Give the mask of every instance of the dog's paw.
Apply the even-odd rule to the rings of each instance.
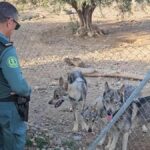
[[[53,100],[51,100],[47,103],[51,105],[53,104]]]
[[[109,150],[110,146],[111,145],[106,145],[105,148],[105,150]]]
[[[144,125],[142,127],[142,131],[143,133],[147,133],[148,132],[148,128]]]
[[[73,112],[73,108],[71,106],[69,109],[70,112]]]

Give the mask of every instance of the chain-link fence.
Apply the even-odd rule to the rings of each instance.
[[[110,139],[111,143],[109,143],[107,147],[110,149],[116,149],[117,147],[116,145],[119,138],[119,135],[123,134],[122,142],[122,149],[127,149],[128,140],[128,136],[129,136],[131,131],[135,129],[133,125],[138,124],[142,125],[146,124],[148,125],[150,116],[149,118],[150,113],[149,108],[150,107],[149,100],[150,97],[148,96],[136,101],[135,103],[135,100],[140,94],[144,86],[149,82],[150,78],[150,72],[148,72],[145,77],[137,88],[133,91],[131,95],[124,103],[117,112],[115,111],[114,110],[113,99],[112,98],[110,103],[106,105],[104,103],[104,106],[107,112],[106,113],[108,114],[105,114],[111,116],[109,115],[107,110],[111,111],[109,110],[111,109],[112,113],[113,111],[116,113],[115,114],[110,122],[109,120],[108,123],[104,129],[103,128],[101,132],[98,136],[91,144],[88,149],[90,150],[94,150],[99,143],[105,139],[106,135],[109,131],[109,130],[113,130],[109,136],[112,136],[112,139]],[[149,132],[149,126],[147,126],[143,132]],[[136,120],[135,118],[136,118],[140,118],[139,122],[137,124]],[[104,102],[106,99],[106,104],[107,102],[109,100],[104,97]],[[135,114],[134,119],[132,119],[132,115],[134,114],[135,111]],[[138,133],[136,133],[135,136],[139,137]],[[141,147],[145,149],[145,146]],[[116,102],[115,100],[115,104],[116,106]],[[108,109],[106,108],[108,107],[110,108]],[[139,108],[137,109],[135,110],[135,108]],[[111,107],[108,106],[110,106],[111,103]],[[126,114],[127,112],[127,116]]]
[[[27,149],[34,149],[43,148],[53,150],[78,150],[80,149],[87,150],[89,145],[100,131],[102,127],[100,122],[96,122],[92,133],[90,133],[80,130],[80,132],[73,134],[72,130],[73,124],[73,116],[72,112],[68,111],[71,103],[67,102],[57,109],[47,103],[53,96],[54,89],[58,86],[58,80],[61,75],[67,80],[67,73],[71,71],[74,67],[78,67],[89,71],[86,77],[88,85],[87,105],[91,105],[98,96],[103,96],[105,82],[107,81],[111,87],[118,88],[125,84],[130,84],[136,86],[138,86],[150,68],[150,32],[149,7],[144,12],[137,8],[138,9],[133,16],[126,16],[124,20],[121,21],[116,19],[116,11],[113,9],[104,9],[102,13],[106,15],[102,18],[99,10],[96,10],[93,17],[94,23],[101,29],[105,30],[108,34],[93,38],[85,37],[82,38],[72,35],[72,29],[76,28],[76,24],[70,24],[70,16],[63,11],[58,14],[54,14],[47,8],[37,8],[30,6],[30,8],[20,12],[21,22],[21,28],[16,32],[14,34],[12,38],[17,49],[22,69],[25,76],[32,87],[32,96],[30,104],[29,123],[29,137],[27,141]],[[149,139],[150,141],[149,132],[144,133],[141,126],[133,129],[129,137],[128,146],[128,150],[149,150],[150,148]],[[148,80],[147,83],[142,89],[143,97],[150,96],[148,91],[150,87]],[[104,149],[112,129],[110,129],[106,138],[103,146],[98,146],[97,149]],[[120,135],[116,149],[120,150],[121,148],[120,143],[123,141]],[[73,60],[72,64],[66,63],[65,58]],[[74,58],[79,58],[81,63],[76,62]],[[73,17],[77,17],[73,11]],[[18,6],[21,11],[23,8]],[[147,119],[145,122],[148,123]],[[149,101],[148,99],[147,106]]]

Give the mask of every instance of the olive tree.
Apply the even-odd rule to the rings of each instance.
[[[96,7],[99,6],[103,7],[113,5],[111,4],[116,3],[116,5],[120,11],[120,12],[124,13],[128,11],[128,12],[132,10],[132,5],[135,5],[136,1],[138,3],[146,2],[145,1],[149,2],[149,0],[56,0],[54,1],[63,4],[61,3],[66,3],[72,6],[72,8],[74,8],[77,14],[79,19],[79,23],[80,25],[77,31],[77,34],[80,35],[85,36],[83,35],[93,36],[102,34],[106,34],[105,33],[103,30],[99,30],[96,26],[93,25],[92,18],[93,13]]]

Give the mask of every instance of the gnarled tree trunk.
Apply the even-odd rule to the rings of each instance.
[[[77,2],[75,1],[69,3],[76,11],[78,15],[80,23],[80,27],[78,29],[76,33],[76,35],[81,36],[87,36],[87,35],[91,37],[96,36],[97,36],[105,33],[103,31],[98,29],[98,27],[94,26],[93,27],[92,20],[92,16],[94,11],[96,7],[96,5],[94,1],[92,0],[91,1],[90,5],[89,3],[88,5],[85,1],[82,5],[83,6],[78,7],[80,6],[77,6]]]

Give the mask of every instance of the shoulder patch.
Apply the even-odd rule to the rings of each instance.
[[[9,58],[8,56],[7,63],[8,67],[12,68],[16,68],[20,65],[18,65],[18,61],[16,57],[12,56],[10,56]]]

